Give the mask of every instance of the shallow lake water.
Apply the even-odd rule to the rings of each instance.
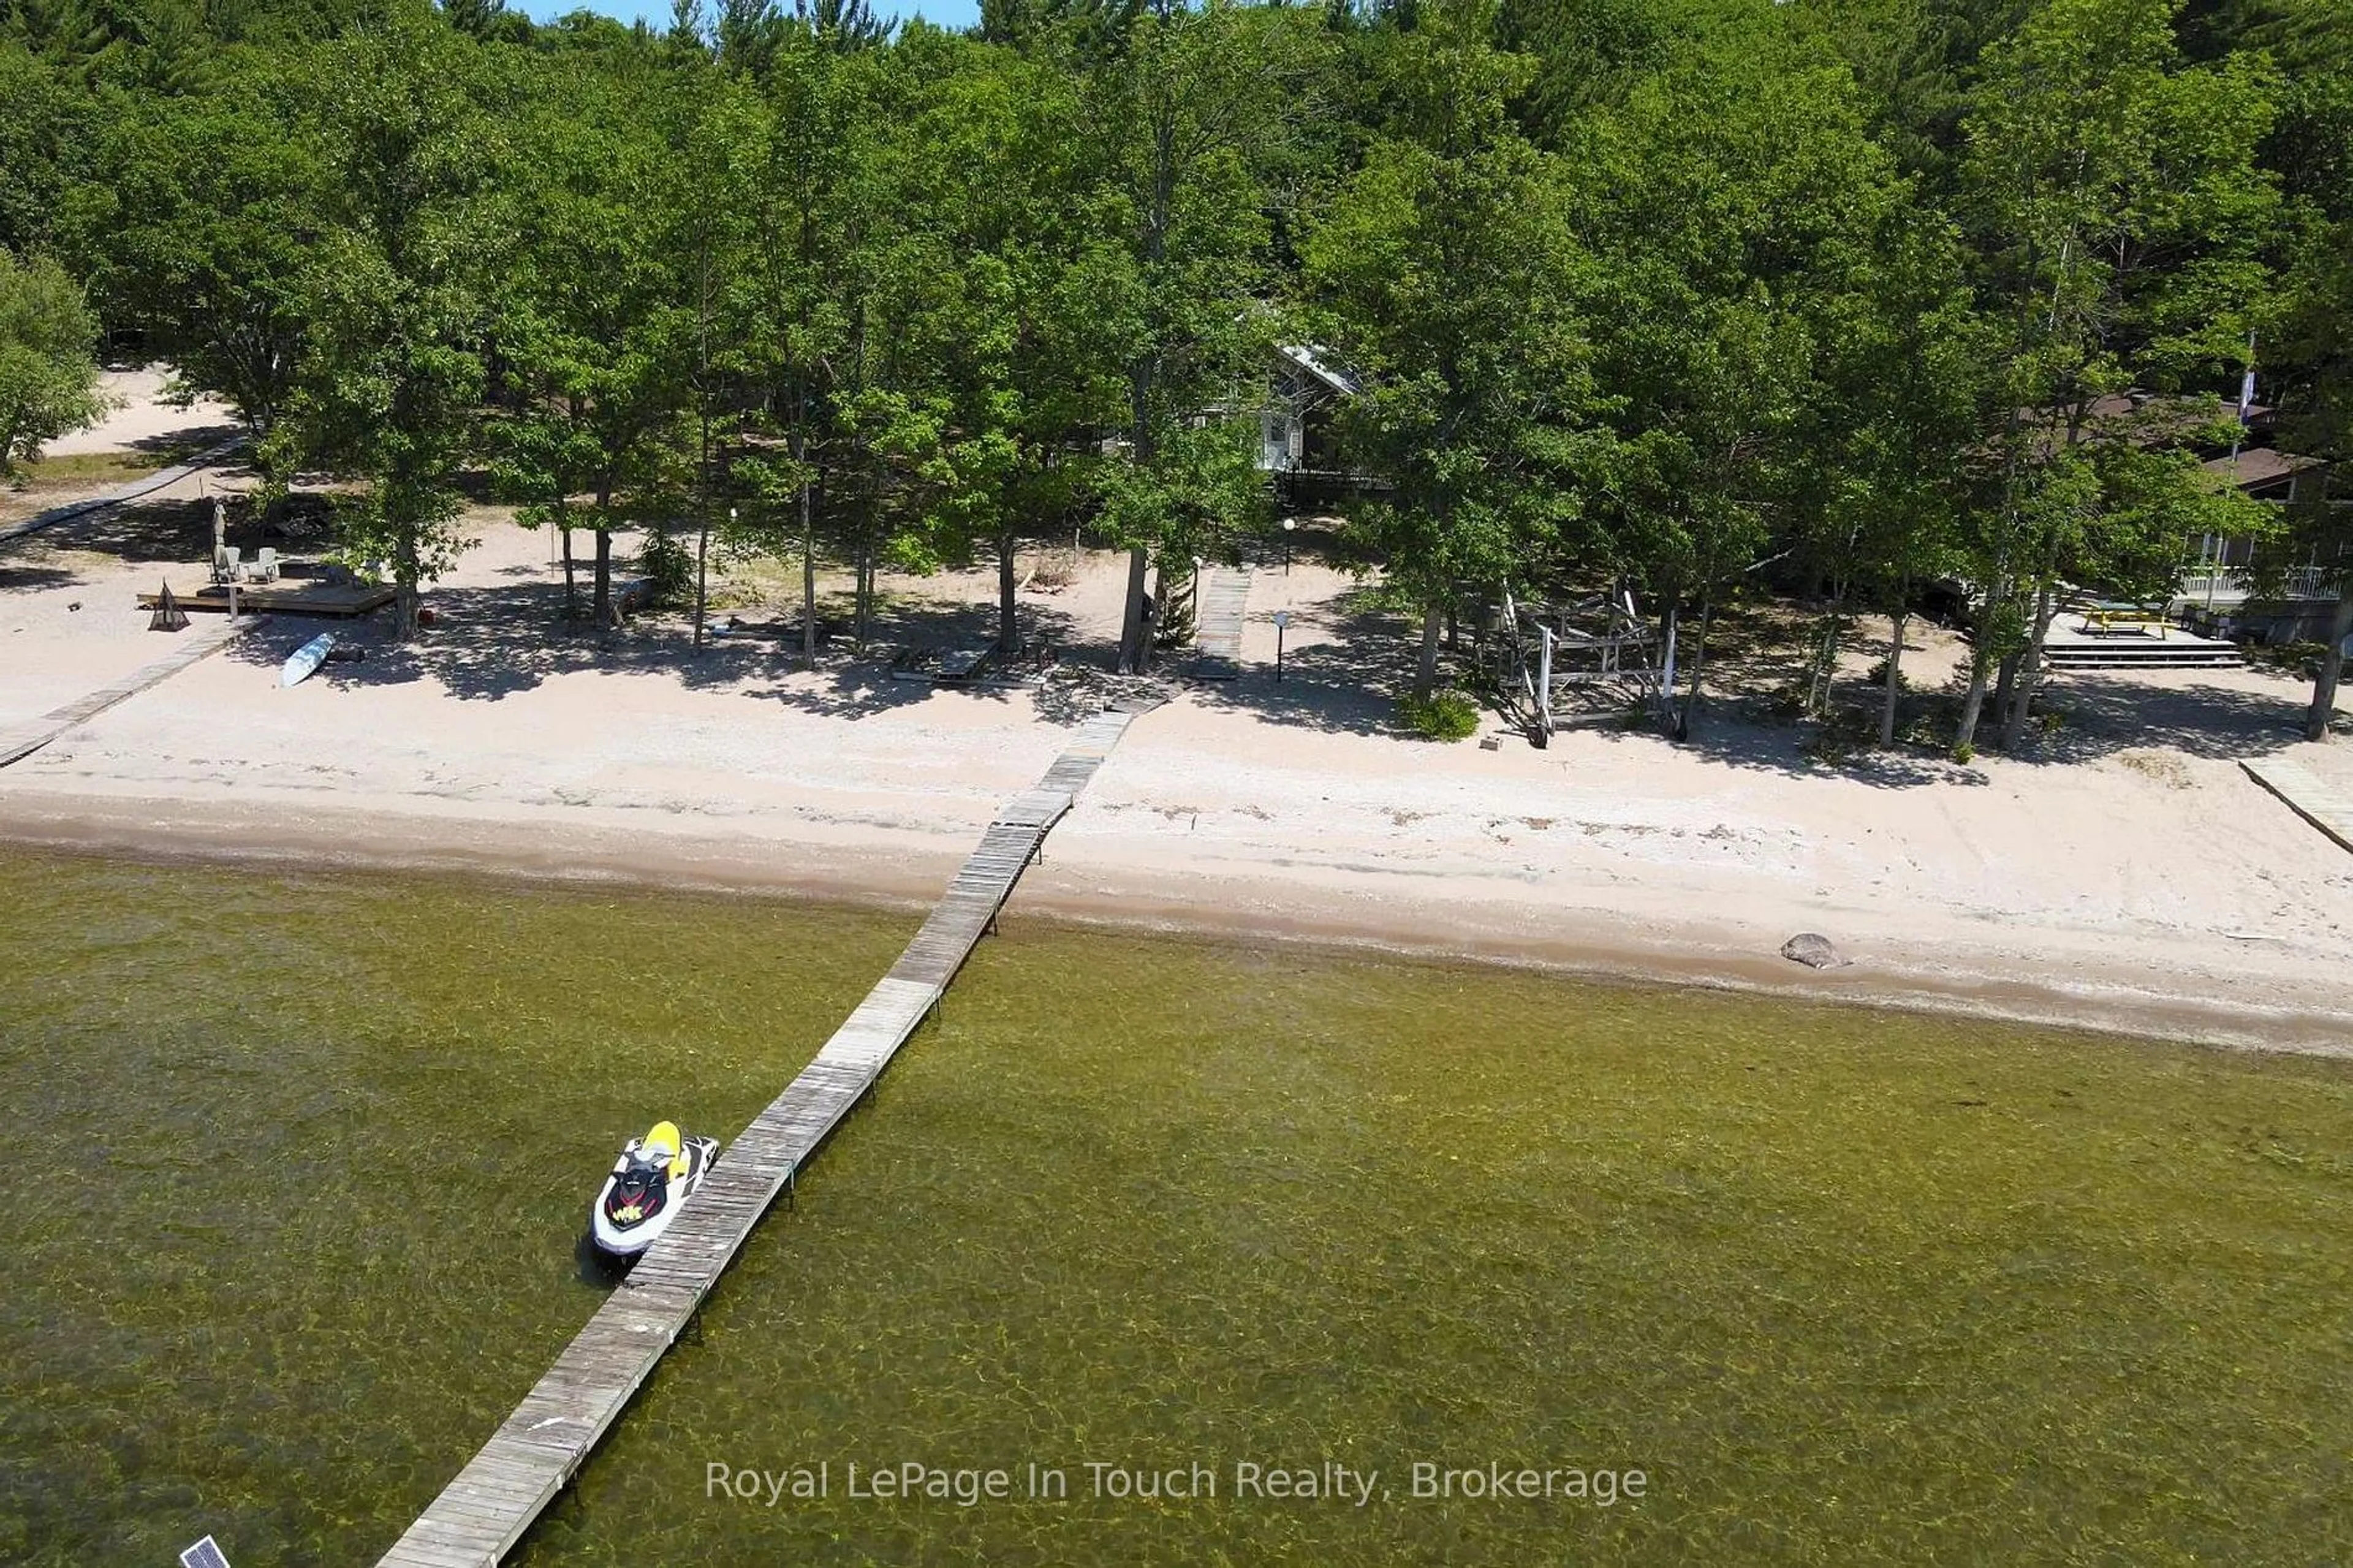
[[[1476,969],[1056,929],[1016,909],[880,1088],[817,1160],[588,1468],[516,1554],[533,1568],[617,1563],[2337,1561],[2353,1554],[2345,1457],[2353,1450],[2353,1070],[2325,1063]],[[755,900],[0,855],[0,1034],[17,1222],[0,1309],[0,1562],[157,1563],[209,1531],[237,1565],[371,1563],[491,1430],[600,1300],[575,1253],[588,1198],[618,1142],[659,1114],[726,1138],[786,1080],[893,958],[913,918]],[[875,1497],[877,1467],[943,1469],[967,1497]]]

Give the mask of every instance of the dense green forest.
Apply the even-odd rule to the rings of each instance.
[[[1257,424],[1273,344],[1322,344],[1360,388],[1336,415],[1362,495],[1346,508],[1351,541],[1421,624],[1421,686],[1435,675],[1442,618],[1468,595],[1623,582],[1684,623],[1696,692],[1711,606],[1757,572],[1898,618],[1924,582],[1957,576],[1983,594],[1959,746],[2016,738],[2062,582],[2131,596],[2167,592],[2200,532],[2263,537],[2255,565],[2341,561],[2348,507],[2259,507],[2200,473],[2199,445],[2226,441],[2251,365],[2297,451],[2353,457],[2353,26],[2337,0],[1341,0],[1316,5],[988,0],[971,33],[880,23],[860,0],[781,13],[770,0],[683,1],[664,30],[579,13],[545,26],[476,0],[0,0],[0,463],[87,416],[89,358],[102,342],[160,358],[241,412],[269,483],[320,470],[362,481],[336,510],[348,551],[392,564],[404,618],[452,552],[462,477],[485,475],[526,520],[593,535],[596,614],[611,595],[611,531],[650,522],[657,566],[684,572],[709,529],[803,562],[855,563],[862,611],[876,566],[996,559],[1011,642],[1015,549],[1083,523],[1133,555],[1124,667],[1150,658],[1142,608],[1158,565],[1229,553],[1268,525]]]

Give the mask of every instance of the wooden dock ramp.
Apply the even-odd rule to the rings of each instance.
[[[1241,675],[1241,638],[1253,573],[1250,565],[1215,568],[1203,589],[1197,620],[1196,656],[1188,673],[1194,679],[1235,680]]]
[[[0,729],[0,768],[16,763],[110,709],[153,688],[265,625],[266,618],[239,618],[195,631],[180,633],[178,645],[169,655],[150,663],[112,684],[34,719]]]
[[[1008,801],[896,964],[780,1095],[728,1147],[672,1227],[653,1245],[493,1436],[380,1561],[380,1568],[489,1568],[501,1559],[583,1463],[670,1347],[793,1173],[859,1100],[933,1006],[991,923],[1021,874],[1135,715],[1113,710],[1085,721],[1039,784]]]

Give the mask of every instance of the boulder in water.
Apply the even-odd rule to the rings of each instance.
[[[1851,963],[1829,939],[1818,933],[1806,932],[1791,937],[1780,949],[1781,956],[1812,968],[1819,969],[1845,966]]]

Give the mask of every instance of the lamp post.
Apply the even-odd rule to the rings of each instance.
[[[1274,612],[1272,618],[1278,636],[1277,656],[1275,678],[1279,684],[1284,681],[1284,639],[1291,615],[1289,609],[1280,609]]]
[[[1283,573],[1287,577],[1291,565],[1293,537],[1296,525],[1296,519],[1293,517],[1285,517],[1281,521],[1284,537],[1283,565]]]

